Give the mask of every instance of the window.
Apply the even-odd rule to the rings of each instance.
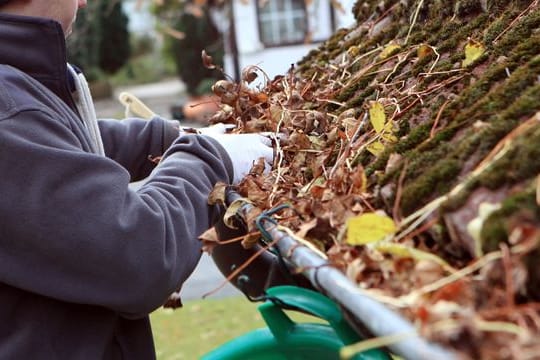
[[[271,46],[300,43],[304,42],[307,35],[307,20],[305,4],[305,0],[267,0],[259,3],[258,12],[258,18],[261,41],[267,46]]]

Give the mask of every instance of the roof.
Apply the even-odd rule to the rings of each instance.
[[[538,264],[540,233],[540,26],[539,1],[422,0],[414,1],[358,1],[354,8],[357,26],[340,30],[322,46],[306,55],[291,72],[268,81],[265,89],[251,89],[246,82],[228,85],[224,102],[229,105],[212,119],[239,124],[243,131],[276,131],[288,135],[278,148],[278,155],[271,174],[247,176],[238,191],[264,211],[289,202],[294,209],[280,212],[280,223],[323,250],[332,262],[360,286],[395,307],[418,326],[422,334],[470,358],[495,359],[523,358],[540,345],[538,309],[540,268]],[[263,70],[254,66],[244,71],[244,79]]]

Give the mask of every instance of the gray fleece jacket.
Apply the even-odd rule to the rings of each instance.
[[[200,245],[196,237],[211,226],[218,213],[217,209],[207,205],[207,196],[217,181],[229,182],[232,177],[232,164],[222,148],[210,138],[194,136],[177,136],[177,131],[167,121],[157,118],[148,122],[138,119],[100,121],[100,125],[106,157],[92,154],[89,135],[78,114],[71,95],[66,67],[65,44],[61,27],[53,21],[0,14],[0,359],[154,359],[155,355],[148,314],[160,306],[173,291],[177,290],[193,270],[200,256]],[[129,190],[129,181],[148,177],[148,181],[137,191]],[[164,155],[163,161],[157,166],[147,158]]]

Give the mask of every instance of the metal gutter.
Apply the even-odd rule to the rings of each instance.
[[[417,335],[417,331],[411,323],[399,314],[362,292],[360,288],[350,280],[339,270],[333,267],[323,258],[314,251],[307,247],[277,228],[272,221],[262,219],[261,224],[271,237],[280,253],[290,264],[294,269],[301,269],[304,276],[318,289],[335,301],[359,321],[375,337],[404,335],[404,338],[388,346],[393,353],[406,359],[415,360],[431,359],[444,360],[454,360],[458,358],[455,354],[439,345],[429,342]],[[246,215],[252,205],[246,204],[239,209],[240,216]]]

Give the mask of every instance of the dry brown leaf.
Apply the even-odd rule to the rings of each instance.
[[[258,76],[257,71],[258,68],[254,66],[247,66],[249,67],[245,67],[242,71],[242,80],[249,84],[256,80]]]
[[[318,219],[314,218],[309,221],[302,224],[299,229],[295,234],[297,236],[301,238],[305,238],[308,232],[312,229],[317,225],[317,220]]]
[[[215,227],[212,227],[199,236],[199,240],[201,240],[203,244],[202,246],[202,250],[206,253],[211,254],[214,248],[219,245],[219,237],[218,235]]]
[[[214,187],[209,195],[208,200],[208,204],[211,205],[225,205],[226,201],[226,190],[227,192],[228,185],[222,182],[218,182]]]
[[[209,55],[206,52],[206,50],[202,50],[201,55],[203,66],[208,69],[215,69],[216,67],[213,63],[213,58]]]

